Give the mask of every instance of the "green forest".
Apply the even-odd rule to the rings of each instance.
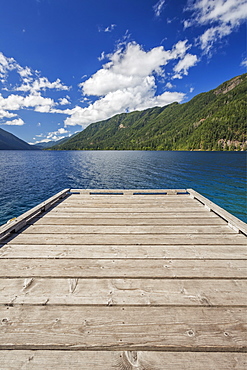
[[[82,131],[64,143],[52,147],[51,150],[247,150],[247,144],[246,119],[247,111],[246,107],[247,73],[225,82],[215,89],[198,95],[185,104],[173,103],[164,107],[157,107],[135,112],[119,114],[109,119],[92,124]]]

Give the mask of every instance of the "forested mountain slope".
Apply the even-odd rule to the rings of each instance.
[[[113,149],[118,150],[246,150],[247,145],[246,118],[246,107],[247,73],[225,82],[215,89],[198,95],[185,104],[173,103],[164,107],[157,107],[141,111],[119,114],[107,120],[91,124],[84,130],[63,144],[52,147],[52,149],[65,150],[109,150]]]
[[[14,135],[0,128],[0,150],[33,150],[38,149],[20,139]]]

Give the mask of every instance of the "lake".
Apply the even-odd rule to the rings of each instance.
[[[246,204],[246,152],[199,152],[131,151],[0,151],[0,225],[19,215],[65,188],[117,189],[143,189],[192,188],[216,203],[247,223]]]

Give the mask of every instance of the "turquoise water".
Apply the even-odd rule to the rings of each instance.
[[[246,152],[180,152],[126,151],[0,151],[0,225],[8,220],[19,215],[65,188],[73,188],[110,189],[114,188],[131,189],[192,188],[199,192],[247,223],[246,204]]]

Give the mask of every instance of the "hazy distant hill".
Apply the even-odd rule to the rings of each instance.
[[[185,104],[174,103],[164,107],[157,107],[141,111],[119,114],[107,120],[92,124],[65,143],[52,147],[52,149],[61,150],[93,150],[97,149],[108,150],[198,150],[246,150],[247,145],[246,120],[246,107],[247,73],[225,82],[215,89],[198,95]]]
[[[51,141],[45,142],[34,144],[34,148],[35,147],[39,149],[48,149],[54,146],[55,145],[63,144],[76,135],[76,134],[66,137],[62,138],[64,139],[60,139],[56,141]]]
[[[0,150],[33,150],[38,149],[33,146],[20,139],[14,135],[0,128]]]
[[[67,142],[65,141],[69,140],[69,137],[68,137],[55,141],[51,141],[45,142],[34,144],[34,148],[35,147],[39,149],[47,149],[55,145],[61,144]]]

